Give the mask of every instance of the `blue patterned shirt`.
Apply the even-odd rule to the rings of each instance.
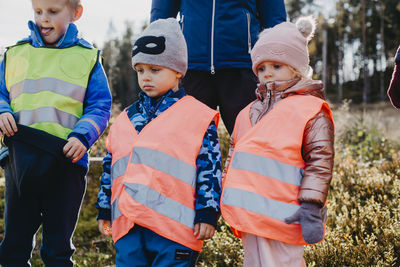
[[[214,120],[208,128],[204,136],[203,142],[196,160],[197,171],[196,200],[195,206],[196,214],[194,223],[202,222],[210,224],[215,226],[217,222],[220,212],[221,178],[221,155],[216,126]],[[146,125],[187,94],[180,88],[177,92],[170,90],[158,100],[148,97],[143,91],[139,95],[139,100],[127,108],[127,113],[138,134]],[[111,178],[110,171],[112,156],[109,151],[103,160],[103,173],[101,178],[100,189],[98,196],[98,201],[96,206],[99,211],[98,219],[110,220],[111,216],[111,207],[110,203],[111,195]]]

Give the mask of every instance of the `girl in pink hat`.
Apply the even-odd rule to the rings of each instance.
[[[225,170],[221,204],[222,216],[242,239],[244,247],[244,266],[306,266],[303,257],[303,245],[321,242],[324,238],[326,215],[326,200],[332,175],[334,148],[334,127],[331,111],[325,99],[322,81],[311,80],[312,70],[310,66],[307,46],[315,31],[315,20],[311,17],[302,17],[295,23],[285,22],[263,31],[251,52],[252,68],[260,81],[256,93],[257,99],[241,111],[236,120]]]

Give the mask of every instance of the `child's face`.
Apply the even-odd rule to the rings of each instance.
[[[144,64],[136,64],[135,69],[137,72],[138,78],[138,82],[141,89],[150,97],[154,98],[158,98],[165,94],[169,89],[176,91],[178,90],[179,79],[182,77],[182,74],[168,68],[156,65]]]
[[[73,22],[79,19],[82,13],[82,6],[78,6],[75,11],[68,4],[67,0],[32,0],[32,4],[34,12],[34,16],[35,22],[39,30],[41,36],[46,46],[55,46],[60,39],[64,34],[68,27],[69,23]]]
[[[288,65],[281,63],[269,61],[265,61],[258,65],[257,70],[257,75],[261,84],[264,84],[268,82],[275,81],[281,81],[290,80],[296,77],[296,75],[288,66]]]

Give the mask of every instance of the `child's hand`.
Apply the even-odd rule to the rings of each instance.
[[[298,210],[291,216],[284,219],[287,224],[291,224],[297,221],[301,224],[302,235],[304,239],[308,244],[312,244],[317,243],[322,241],[324,237],[324,229],[323,222],[320,205],[315,203],[311,203],[303,202]]]
[[[194,236],[198,237],[197,238],[197,240],[204,240],[209,239],[213,237],[215,231],[215,227],[209,224],[205,223],[196,223],[194,226]]]
[[[18,131],[17,126],[15,120],[12,114],[8,112],[7,112],[0,114],[0,128],[1,132],[0,134],[1,136],[5,134],[6,135],[9,137],[14,135],[14,133]]]
[[[73,163],[74,163],[81,159],[86,152],[87,150],[85,146],[80,142],[80,140],[74,137],[70,137],[68,140],[68,143],[64,146],[63,151],[63,152],[67,158],[71,158]]]
[[[110,236],[112,234],[111,227],[111,222],[107,220],[103,220],[99,219],[98,222],[98,226],[100,233],[106,236]]]

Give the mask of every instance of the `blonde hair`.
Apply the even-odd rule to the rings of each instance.
[[[307,73],[302,73],[293,67],[289,65],[286,66],[297,76],[295,77],[304,78],[310,78],[308,79],[312,78],[313,73],[313,69],[310,67],[312,66],[308,66]]]
[[[77,7],[81,5],[81,0],[67,0],[68,5],[75,10]]]
[[[289,65],[285,65],[295,74],[295,76],[300,78],[304,78],[304,74],[303,74],[299,71],[293,67]]]
[[[74,10],[79,6],[81,5],[81,0],[66,0],[67,5],[68,5]]]

